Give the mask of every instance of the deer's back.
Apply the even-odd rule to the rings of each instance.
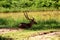
[[[30,25],[27,23],[22,23],[18,26],[21,28],[30,28]]]

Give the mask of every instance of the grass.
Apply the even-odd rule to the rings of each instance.
[[[1,38],[6,38],[4,37],[9,38],[13,38],[15,40],[22,40],[27,38],[33,34],[35,33],[36,34],[38,32],[49,31],[55,29],[59,30],[57,29],[59,28],[60,30],[60,14],[59,16],[60,12],[60,11],[42,11],[44,12],[40,11],[42,12],[29,12],[28,14],[30,18],[34,17],[35,18],[35,22],[36,20],[38,24],[34,25],[33,26],[33,27],[29,29],[25,29],[22,31],[11,32],[4,34],[0,34]],[[19,13],[0,13],[0,20],[3,20],[1,21],[0,21],[1,23],[0,27],[3,27],[1,26],[6,27],[15,27],[13,28],[17,27],[18,24],[22,22],[24,22],[28,23],[29,22],[24,16],[22,12],[17,12]],[[57,39],[60,39],[59,37],[56,37]],[[56,40],[54,39],[55,37],[53,38],[52,39],[53,40],[53,39]],[[4,23],[3,25],[1,24]],[[58,14],[57,15],[57,13],[58,13]],[[6,23],[5,24],[5,22],[6,22]],[[43,30],[44,29],[46,30]]]
[[[34,35],[37,34],[39,33],[37,32],[48,32],[53,30],[54,31],[60,31],[57,29],[58,30],[54,29],[49,29],[51,30],[39,30],[35,31],[31,30],[25,30],[21,31],[11,32],[4,34],[0,34],[0,36],[8,38],[13,38],[15,40],[22,40],[27,38],[27,39],[34,34]],[[28,34],[28,35],[27,36],[27,34]],[[57,36],[57,38],[58,38],[58,37]]]
[[[60,11],[43,11],[44,12],[40,11],[41,12],[28,12],[28,14],[30,18],[34,17],[36,22],[39,24],[33,25],[33,29],[35,30],[36,29],[43,29],[48,28],[46,29],[51,28],[60,28],[59,25],[60,27],[60,17],[59,19],[60,15],[60,12],[59,14]],[[26,23],[30,23],[28,22],[30,21],[25,18],[23,13],[21,12],[17,12],[19,13],[0,13],[0,21],[2,18],[1,24],[0,22],[1,26],[6,25],[4,26],[6,27],[17,27],[20,23],[25,22]],[[58,13],[58,14],[57,15],[57,13]],[[5,22],[6,22],[6,23],[5,24]],[[2,24],[3,22],[3,25]],[[42,26],[44,27],[41,27]]]

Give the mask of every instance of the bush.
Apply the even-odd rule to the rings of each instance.
[[[10,12],[14,12],[25,11],[29,9],[29,11],[34,11],[45,10],[60,10],[60,0],[0,0],[0,8],[1,8],[0,12],[5,12],[5,10],[7,11]],[[10,9],[8,10],[6,10],[6,9]],[[4,9],[2,9],[3,7]],[[55,9],[53,9],[53,8],[54,8]]]

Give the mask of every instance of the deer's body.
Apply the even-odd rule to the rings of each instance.
[[[22,23],[18,26],[20,26],[20,28],[30,28],[32,25],[29,23]]]
[[[27,23],[21,23],[19,24],[19,28],[31,28],[33,24],[38,24],[34,21],[34,17],[33,19],[29,19],[28,15],[26,14],[28,13],[24,14],[26,18],[31,22]]]

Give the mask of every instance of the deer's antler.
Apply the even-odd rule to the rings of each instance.
[[[24,17],[25,15],[26,19],[31,20],[33,20],[29,18],[27,12],[24,12]]]

